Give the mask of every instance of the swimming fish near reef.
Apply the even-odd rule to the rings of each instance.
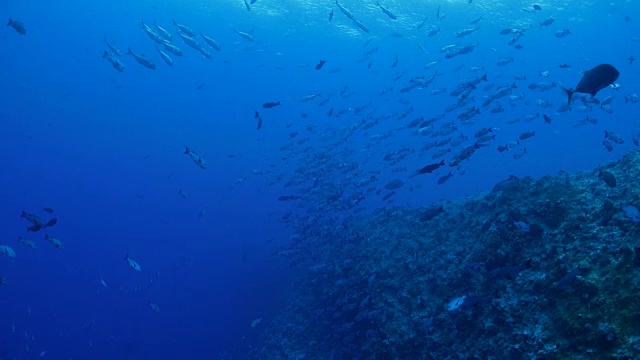
[[[213,48],[218,51],[221,51],[221,47],[219,43],[214,39],[201,33],[200,35],[201,35],[207,44]]]
[[[433,207],[425,211],[418,221],[422,222],[426,222],[431,220],[437,216],[445,211],[442,205],[438,206],[440,207]]]
[[[493,280],[497,280],[506,279],[511,280],[517,276],[523,270],[531,268],[532,264],[531,259],[527,259],[523,264],[516,266],[507,266],[493,269],[488,272],[489,279]]]
[[[450,171],[448,174],[443,176],[438,179],[437,184],[440,185],[441,185],[448,181],[453,175]]]
[[[621,209],[625,214],[632,222],[636,223],[640,223],[640,210],[634,206],[630,205],[625,205],[627,206],[622,206]]]
[[[170,31],[159,25],[154,21],[154,25],[157,30],[158,30],[158,34],[162,36],[165,40],[170,41],[168,42],[172,41],[172,36],[170,32]]]
[[[161,57],[166,64],[170,66],[173,66],[173,59],[166,53],[158,48],[158,47],[156,44],[156,49],[159,53]]]
[[[128,257],[128,255],[126,255],[125,258],[125,260],[132,269],[136,271],[141,272],[141,266],[134,260]]]
[[[395,20],[397,19],[396,15],[391,12],[386,8],[383,6],[378,2],[377,1],[377,5],[383,12],[385,14],[390,18]]]
[[[568,102],[570,105],[574,93],[584,93],[589,94],[593,97],[599,91],[613,84],[618,78],[620,74],[616,68],[609,64],[600,64],[589,70],[584,72],[584,75],[574,90],[563,88],[568,96]]]
[[[19,236],[17,240],[26,246],[33,249],[37,248],[37,247],[36,243],[29,239],[24,238],[21,236]]]
[[[179,188],[178,193],[183,199],[187,199],[189,198],[187,193],[182,189],[180,189]]]
[[[26,34],[26,30],[24,26],[24,24],[19,21],[13,20],[14,19],[9,19],[7,26],[10,26],[19,33],[19,34],[24,35]]]
[[[114,55],[119,57],[120,56],[122,55],[122,52],[116,47],[114,43],[109,42],[105,35],[104,40],[104,41],[109,49]]]
[[[258,111],[255,111],[255,113],[254,118],[257,119],[258,123],[257,124],[257,130],[260,130],[262,126],[263,122],[263,121]]]
[[[129,47],[128,49],[128,54],[132,55],[136,60],[137,62],[146,67],[150,69],[155,70],[156,68],[155,64],[147,58],[146,58],[144,54],[136,55],[138,54],[133,53],[131,49]]]
[[[153,311],[156,312],[160,312],[160,309],[158,305],[150,301],[148,301],[148,304]]]
[[[185,154],[195,162],[200,168],[205,169],[206,169],[207,165],[206,161],[197,153],[193,151],[187,146],[184,153]]]
[[[260,317],[256,319],[255,319],[251,322],[250,326],[253,328],[259,325],[263,319],[264,318]]]
[[[124,72],[124,66],[120,60],[113,56],[107,51],[104,51],[103,58],[107,59],[108,62],[111,63],[114,68],[120,72]]]
[[[267,102],[262,105],[262,107],[266,109],[270,109],[281,105],[281,103],[279,102]]]
[[[27,227],[27,231],[32,232],[36,232],[46,227],[50,227],[54,226],[57,222],[57,218],[54,218],[45,223],[39,216],[23,211],[22,210],[21,217],[25,219],[33,225]]]
[[[164,41],[163,44],[164,48],[168,51],[177,56],[182,56],[183,54],[182,50],[170,42],[168,41]]]
[[[45,240],[49,242],[53,247],[57,249],[64,250],[64,246],[60,240],[51,236],[47,234],[45,236]]]
[[[16,253],[15,252],[11,247],[4,245],[0,245],[0,254],[2,254],[9,257],[14,258],[16,257]]]
[[[604,170],[600,170],[598,174],[598,178],[599,177],[604,181],[606,185],[613,188],[616,187],[617,183],[615,175],[608,171]]]
[[[193,37],[198,35],[197,34],[197,33],[186,25],[177,23],[174,19],[173,21],[173,24],[183,33]]]
[[[254,40],[253,36],[250,33],[239,31],[235,29],[232,30],[241,37],[248,41],[253,42]]]
[[[417,171],[418,174],[424,174],[431,173],[441,167],[445,165],[445,163],[443,159],[442,161],[438,163],[430,164],[418,170]]]

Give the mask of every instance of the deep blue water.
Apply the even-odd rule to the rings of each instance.
[[[294,202],[278,202],[279,195],[298,194],[307,200],[300,187],[283,187],[298,168],[319,166],[311,155],[330,145],[352,150],[344,162],[357,162],[363,171],[379,171],[377,188],[397,177],[419,188],[410,192],[407,185],[398,191],[392,205],[425,205],[441,199],[458,199],[489,188],[509,174],[538,176],[584,170],[621,156],[633,146],[632,137],[638,127],[637,104],[624,101],[625,96],[640,92],[637,63],[629,63],[628,56],[640,56],[640,8],[632,2],[543,2],[541,12],[527,13],[509,2],[475,1],[384,2],[399,18],[391,21],[371,2],[343,1],[343,5],[371,29],[368,35],[354,27],[331,1],[315,2],[258,0],[248,13],[242,1],[180,2],[165,1],[123,2],[50,1],[42,2],[4,0],[0,5],[1,18],[23,21],[28,32],[23,36],[6,26],[0,34],[1,199],[0,218],[2,241],[17,251],[17,258],[0,257],[0,273],[8,282],[0,287],[0,359],[34,359],[44,350],[47,359],[214,359],[243,358],[252,346],[259,346],[260,334],[285,303],[296,271],[272,253],[289,240],[290,230],[280,218],[289,211],[303,213]],[[486,150],[479,151],[445,184],[436,186],[437,176],[408,177],[409,173],[431,162],[431,154],[418,151],[427,139],[402,128],[415,116],[434,117],[456,99],[447,94],[429,95],[431,89],[445,88],[449,91],[466,78],[476,76],[467,69],[481,66],[496,87],[518,82],[514,93],[526,96],[499,115],[483,110],[476,123],[459,130],[470,137],[480,127],[500,127],[496,138]],[[544,92],[531,92],[526,85],[544,80],[574,87],[584,71],[600,63],[611,63],[619,69],[621,90],[603,89],[598,98],[614,96],[611,115],[596,106],[589,113],[555,111],[567,97],[557,88]],[[163,63],[139,21],[155,22],[174,32],[173,19],[218,40],[223,48],[208,59],[175,38],[184,53],[171,68]],[[43,240],[45,231],[27,233],[21,210],[45,216],[41,208],[52,207],[59,223],[46,231],[64,242],[65,250],[55,249]],[[358,132],[339,146],[318,135],[330,129],[348,129],[358,121],[390,115],[367,132]],[[520,159],[494,149],[526,131],[536,131],[536,137],[526,142],[527,154]],[[385,154],[405,147],[419,149],[399,165],[409,168],[407,173],[395,174],[383,160]],[[117,72],[103,57],[105,36],[123,52],[124,73]],[[414,76],[431,76],[436,70],[439,74],[429,88],[401,94],[398,90]],[[311,151],[281,151],[293,130],[310,137]],[[451,44],[480,43],[473,53],[446,60],[439,48]],[[508,37],[497,35],[505,27],[526,27],[520,51],[506,44]],[[623,135],[625,142],[608,153],[602,146],[604,129]],[[507,120],[546,111],[554,119],[550,126],[539,120],[507,125]],[[127,47],[150,56],[158,69],[147,70],[126,54]],[[207,169],[199,169],[183,152],[187,145],[208,161]],[[456,38],[455,34],[481,15],[480,30],[466,38]],[[329,117],[328,110],[352,108],[371,103],[363,113]],[[319,93],[332,97],[327,105],[299,101],[304,95]],[[363,203],[370,209],[391,205],[371,192]],[[142,265],[142,273],[131,270],[124,259],[127,254]],[[39,248],[30,249],[17,242],[18,235],[34,240]],[[597,118],[599,124],[573,127],[587,115]],[[414,111],[406,120],[393,117],[410,107],[400,101],[407,100]],[[282,106],[267,111],[261,107],[267,101],[282,101]],[[339,184],[345,175],[338,170],[325,174]],[[540,109],[534,102],[540,98],[554,103],[552,108]],[[244,41],[232,29],[251,33],[255,42]],[[495,89],[475,92],[477,105]],[[568,27],[573,34],[559,40],[553,34]],[[265,119],[262,130],[256,130],[255,110]],[[390,138],[374,142],[372,136],[393,130]],[[495,65],[502,56],[516,60],[502,68]],[[363,52],[377,47],[379,51],[362,62]],[[537,24],[552,16],[556,23],[544,28]],[[321,59],[328,61],[320,72],[312,68]],[[424,63],[441,60],[433,69],[423,70]],[[344,99],[338,93],[346,87],[354,95]],[[440,26],[440,34],[428,38],[426,32]],[[440,122],[456,121],[457,109]],[[250,321],[263,317],[264,321],[252,329]],[[150,300],[161,308],[155,313],[147,304]],[[190,198],[181,199],[177,189],[184,189]],[[402,70],[406,74],[395,83],[392,78]],[[446,18],[435,19],[438,5]],[[382,96],[378,94],[390,86],[395,90]],[[415,29],[426,15],[425,28]],[[397,53],[398,67],[390,68]],[[335,19],[326,21],[332,8]],[[513,80],[517,73],[527,80]]]

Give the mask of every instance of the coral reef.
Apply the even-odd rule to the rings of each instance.
[[[301,268],[296,295],[265,332],[264,345],[253,354],[258,359],[635,359],[640,356],[640,224],[635,222],[634,213],[640,205],[640,152],[632,151],[620,160],[591,171],[572,175],[564,173],[539,179],[512,177],[496,185],[492,192],[459,201],[434,204],[421,208],[386,208],[327,225],[320,217],[295,220],[297,234],[288,248],[281,251]],[[441,205],[444,210],[426,221],[423,214]]]

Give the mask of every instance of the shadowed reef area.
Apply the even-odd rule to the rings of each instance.
[[[259,359],[632,359],[640,357],[640,214],[637,209],[640,205],[640,152],[632,151],[621,159],[591,171],[572,174],[563,173],[538,179],[513,177],[497,184],[492,192],[442,204],[445,212],[435,211],[441,204],[420,208],[387,208],[332,224],[322,223],[319,216],[293,221],[296,232],[287,248],[279,251],[301,270],[295,293],[285,311],[272,320],[264,335],[264,345],[252,355]]]

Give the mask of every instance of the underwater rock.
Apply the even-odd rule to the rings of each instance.
[[[299,271],[296,292],[303,296],[293,296],[285,310],[270,323],[262,347],[256,350],[254,358],[295,358],[303,354],[313,354],[314,358],[444,359],[455,358],[586,358],[603,359],[620,358],[620,354],[633,354],[625,358],[635,358],[640,348],[640,294],[637,290],[640,261],[639,212],[635,205],[640,197],[640,187],[636,186],[640,173],[640,151],[633,150],[622,158],[592,171],[573,174],[564,173],[539,179],[511,177],[498,183],[491,192],[448,203],[446,211],[440,205],[429,208],[394,207],[363,213],[335,223],[322,224],[316,217],[291,226],[307,240],[290,254],[297,262],[311,265],[326,264],[312,272]]]

